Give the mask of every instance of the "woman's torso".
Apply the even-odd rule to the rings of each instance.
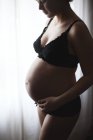
[[[42,59],[37,57],[35,61],[33,63],[30,70],[29,71],[27,76],[27,80],[30,81],[30,93],[32,98],[36,101],[43,98],[51,96],[57,96],[63,93],[74,85],[76,81],[75,76],[76,67],[71,67],[73,68],[58,66],[52,65]],[[50,25],[50,29],[47,30],[40,39],[42,48],[43,47],[47,47],[46,43],[47,45],[52,40],[56,38],[56,36],[59,36],[60,34],[60,27],[58,30],[55,28],[53,29]],[[71,48],[69,49],[70,53],[71,53],[75,55],[73,50]],[[55,34],[52,33],[55,32]],[[53,34],[52,36],[50,35]]]

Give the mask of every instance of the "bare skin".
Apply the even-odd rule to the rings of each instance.
[[[27,78],[27,82],[28,81],[30,82],[29,93],[32,98],[37,102],[37,101],[46,97],[53,96],[57,96],[63,93],[68,89],[74,85],[76,81],[75,78],[75,69],[70,69],[62,67],[63,68],[59,67],[58,67],[51,65],[39,58],[36,58],[36,59],[32,65],[30,70],[29,71]]]
[[[61,140],[67,140],[73,129],[78,119],[79,115],[79,114],[76,115],[72,117],[57,117],[47,114],[46,114],[40,110],[39,106],[38,108],[38,110],[41,126],[41,132],[39,138],[39,140],[49,140],[47,139],[52,140],[52,139],[54,140],[58,140],[56,139]]]
[[[41,125],[41,128],[39,140],[67,140],[76,123],[79,116],[79,114],[76,115],[72,117],[56,117],[48,114],[48,111],[52,111],[55,110],[72,99],[76,97],[79,95],[92,84],[93,84],[93,72],[92,74],[93,68],[92,66],[93,62],[93,55],[91,55],[93,51],[92,46],[93,46],[93,42],[91,37],[84,23],[83,22],[79,22],[74,25],[73,26],[69,32],[68,37],[68,43],[69,53],[78,56],[80,60],[80,64],[84,75],[83,79],[82,77],[79,82],[76,82],[76,80],[75,73],[77,68],[58,67],[50,64],[46,62],[42,59],[38,58],[34,61],[28,73],[26,80],[26,86],[28,93],[35,102],[38,102],[38,107],[37,107]],[[49,17],[54,17],[48,28],[41,38],[41,43],[42,47],[46,47],[48,46],[46,45],[59,36],[71,25],[71,23],[79,18],[65,2],[64,0],[63,8],[60,14],[55,14],[55,9],[54,11],[50,9],[49,8],[47,2],[43,4],[39,2],[39,8]],[[91,57],[90,62],[87,59],[87,57]],[[56,0],[54,0],[54,7],[56,4]],[[82,50],[82,46],[86,47],[86,50],[84,47]],[[50,2],[49,5],[51,5]]]
[[[29,89],[27,85],[27,87],[29,91],[28,92],[31,97],[37,102],[40,99],[42,99],[46,97],[54,96],[58,96],[63,93],[68,89],[74,85],[76,81],[75,76],[75,69],[62,68],[53,66],[45,62],[41,59],[37,58],[34,63],[34,66],[32,65],[28,75],[29,78],[27,78],[30,83],[30,87]],[[61,117],[55,117],[48,114],[41,110],[41,109],[39,106],[37,107],[40,121],[42,128],[41,126],[40,140],[51,140],[51,139],[55,140],[60,139],[67,140],[67,139],[76,123],[79,116],[79,114],[75,115],[77,116],[69,117],[65,117],[67,118]],[[51,134],[50,136],[50,132],[52,132]],[[53,126],[55,127],[50,127]]]

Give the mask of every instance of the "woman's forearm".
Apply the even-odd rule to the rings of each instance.
[[[63,105],[68,102],[72,100],[77,97],[77,96],[81,94],[90,87],[93,83],[93,74],[91,75],[87,75],[80,78],[73,87],[68,90],[59,96],[58,95],[58,99],[59,105]]]

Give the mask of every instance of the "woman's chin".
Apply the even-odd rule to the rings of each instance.
[[[43,12],[48,18],[52,18],[54,15],[53,14],[49,12],[43,11]]]
[[[55,16],[52,14],[47,13],[46,16],[49,18],[51,18]]]

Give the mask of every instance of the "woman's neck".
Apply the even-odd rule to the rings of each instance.
[[[70,20],[76,18],[76,15],[73,11],[70,6],[63,8],[59,13],[55,15],[54,20],[55,18],[55,22],[56,24],[66,22],[64,21]]]

